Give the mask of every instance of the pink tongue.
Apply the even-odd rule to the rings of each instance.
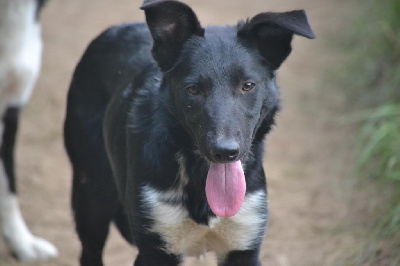
[[[206,182],[206,194],[209,205],[214,214],[220,217],[230,217],[235,215],[239,210],[243,202],[246,190],[246,184],[242,165],[240,161],[235,161],[237,162],[226,164],[221,164],[211,163]]]

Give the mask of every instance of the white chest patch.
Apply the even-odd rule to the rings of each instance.
[[[208,251],[214,251],[219,255],[223,255],[232,250],[245,250],[250,249],[263,238],[265,224],[267,219],[266,198],[265,192],[262,190],[255,192],[246,196],[241,208],[235,216],[228,218],[215,217],[210,219],[208,226],[198,224],[190,218],[187,210],[180,204],[176,204],[175,200],[182,197],[182,191],[175,191],[161,192],[156,190],[147,184],[142,191],[144,203],[149,211],[149,217],[155,222],[150,230],[161,235],[166,244],[166,250],[171,253],[192,256],[199,256]]]

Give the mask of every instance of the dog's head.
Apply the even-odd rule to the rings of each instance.
[[[216,166],[216,170],[240,172],[242,168],[234,163],[242,159],[250,149],[254,138],[268,113],[275,109],[278,104],[278,93],[275,81],[275,72],[291,51],[291,41],[294,34],[314,39],[313,34],[304,11],[294,11],[282,13],[261,13],[246,22],[239,22],[237,26],[211,26],[203,29],[192,9],[185,4],[175,1],[155,1],[145,3],[142,7],[146,14],[146,19],[154,41],[152,52],[154,58],[165,75],[167,84],[170,90],[174,110],[178,118],[203,156],[210,162],[210,169]],[[222,164],[233,165],[233,168],[220,169]]]

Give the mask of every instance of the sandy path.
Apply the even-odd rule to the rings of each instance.
[[[294,52],[281,69],[278,77],[281,88],[284,108],[278,119],[278,125],[268,139],[265,165],[269,184],[270,222],[262,254],[264,265],[330,265],[336,254],[338,246],[347,240],[343,236],[332,234],[331,230],[340,222],[345,213],[344,202],[335,176],[339,174],[337,156],[341,154],[340,141],[344,132],[330,124],[330,119],[319,102],[321,96],[315,96],[321,81],[321,72],[335,62],[335,55],[326,53],[324,37],[337,28],[336,22],[343,19],[344,1],[325,0],[321,1],[304,0],[272,1],[255,0],[243,1],[236,0],[226,1],[194,0],[189,1],[204,25],[212,23],[233,24],[240,18],[245,18],[266,10],[283,11],[293,9],[306,9],[311,23],[319,39],[312,41],[296,38],[294,42]],[[20,197],[24,215],[32,231],[54,243],[60,251],[60,257],[56,260],[36,265],[78,265],[79,244],[73,226],[69,201],[70,196],[71,170],[63,147],[61,131],[64,117],[66,95],[73,69],[90,40],[107,26],[123,22],[143,19],[143,15],[139,9],[140,1],[122,0],[115,1],[103,0],[70,0],[66,1],[51,1],[43,13],[43,35],[45,44],[42,73],[31,101],[24,111],[18,146],[18,168]],[[137,252],[130,247],[113,231],[105,255],[106,265],[131,265]],[[9,255],[4,245],[0,240],[0,265],[18,265]],[[200,260],[190,260],[187,265],[216,265],[211,256]]]

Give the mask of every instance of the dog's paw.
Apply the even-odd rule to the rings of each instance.
[[[56,257],[58,253],[57,249],[49,242],[32,234],[26,225],[19,208],[18,201],[16,197],[9,196],[4,198],[2,204],[0,207],[0,218],[2,218],[1,229],[4,238],[10,250],[17,259],[23,262],[30,262],[41,261]]]
[[[58,252],[54,245],[44,239],[29,234],[24,236],[14,237],[12,238],[6,237],[7,242],[10,249],[13,254],[19,261],[24,262],[29,262],[42,261],[50,259],[58,256]]]
[[[58,256],[58,252],[56,248],[49,242],[41,238],[33,236],[21,219],[20,221],[14,224],[10,227],[8,227],[9,230],[4,230],[3,232],[5,240],[10,250],[13,254],[19,261],[26,262],[44,261]]]

